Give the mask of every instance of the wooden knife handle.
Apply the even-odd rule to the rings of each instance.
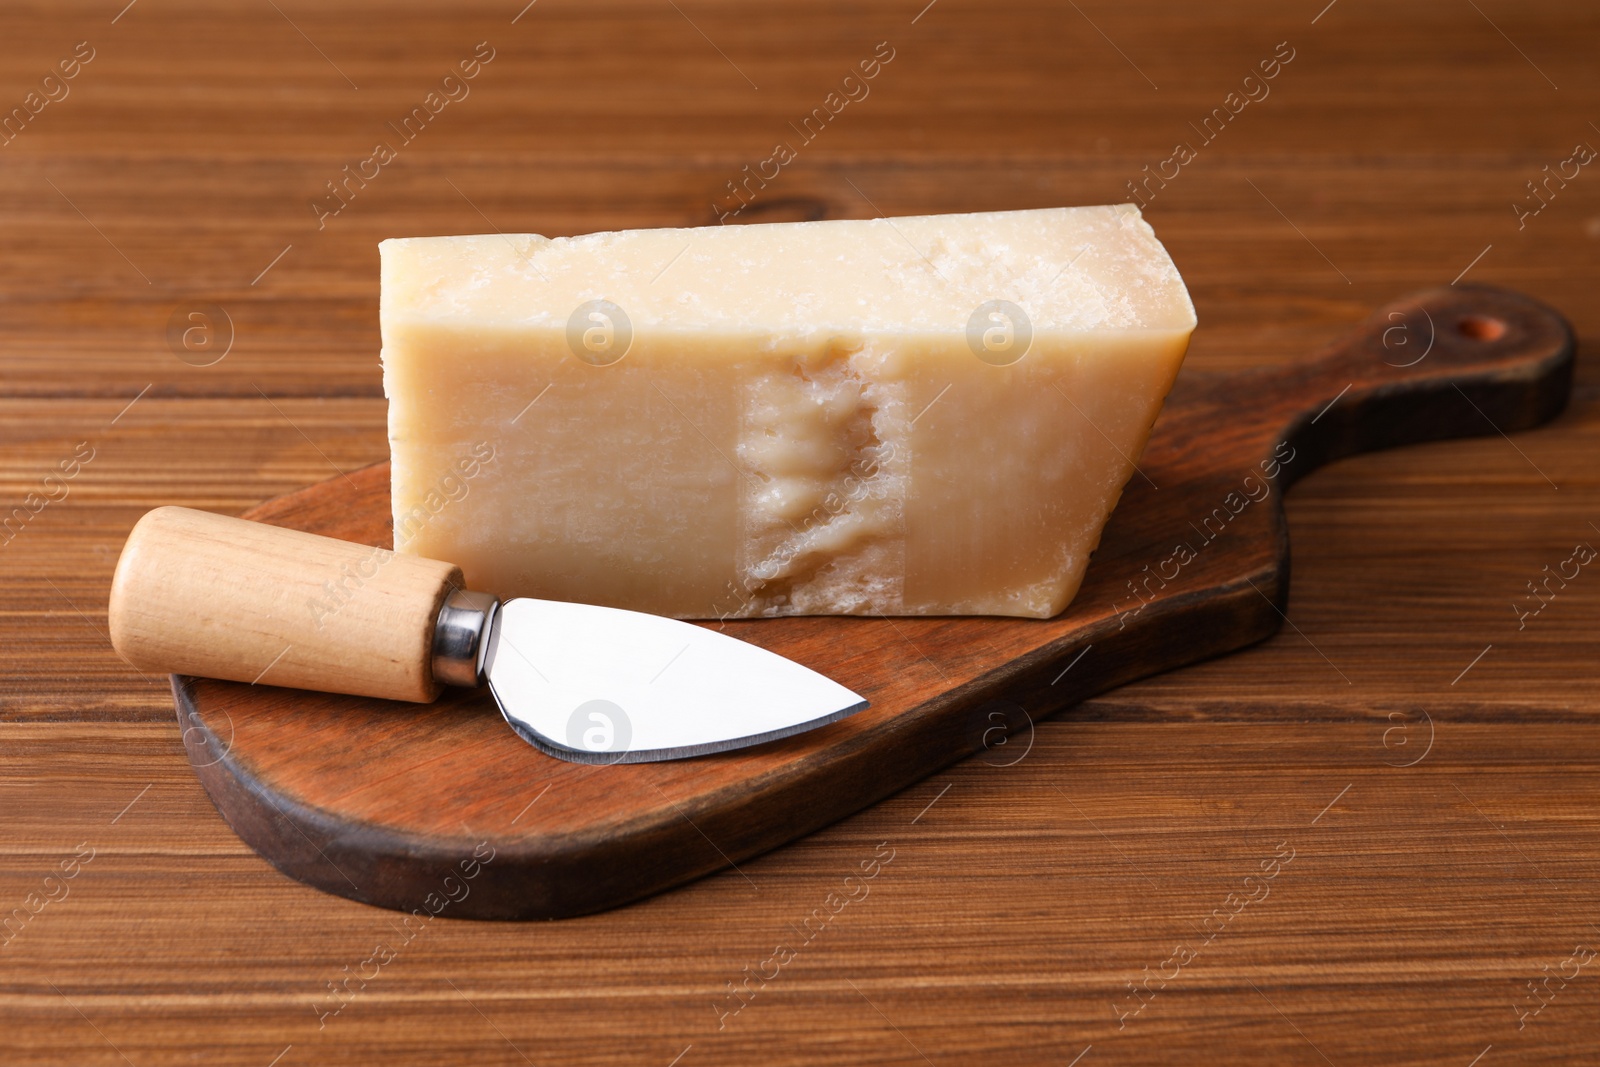
[[[116,569],[108,608],[112,645],[134,668],[416,702],[431,702],[441,690],[430,666],[434,626],[445,597],[464,582],[454,565],[325,537],[181,507],[161,507],[146,514],[132,529]]]

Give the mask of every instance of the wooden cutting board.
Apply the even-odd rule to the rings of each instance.
[[[977,751],[993,762],[1013,762],[1025,753],[1036,721],[1115,686],[1253,644],[1285,624],[1290,553],[1282,499],[1291,482],[1344,455],[1427,440],[1528,429],[1555,416],[1567,402],[1576,342],[1559,314],[1517,293],[1485,286],[1421,292],[1379,310],[1350,336],[1315,356],[1261,371],[1181,374],[1072,605],[1057,618],[797,618],[728,622],[726,631],[823,672],[871,700],[871,709],[809,734],[741,751],[667,763],[595,766],[559,762],[523,742],[505,725],[487,691],[457,692],[424,706],[174,676],[173,686],[188,759],[221,813],[242,838],[283,872],[320,889],[385,907],[483,919],[558,918],[611,908],[704,875],[818,829]],[[390,545],[388,464],[378,464],[267,502],[246,517],[374,545]]]

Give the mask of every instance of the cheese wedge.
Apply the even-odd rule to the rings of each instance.
[[[1197,319],[1176,267],[1132,204],[976,214],[613,232],[565,238],[505,234],[388,240],[381,244],[383,368],[389,415],[396,548],[460,565],[471,587],[499,595],[580,601],[691,619],[826,614],[1054,616],[1070,601],[1177,372]]]

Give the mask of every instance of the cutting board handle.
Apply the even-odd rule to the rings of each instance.
[[[1571,327],[1557,311],[1523,294],[1491,285],[1437,287],[1404,297],[1377,310],[1357,328],[1313,359],[1295,366],[1265,370],[1262,394],[1278,401],[1270,432],[1308,458],[1286,468],[1291,480],[1333,460],[1356,453],[1445,438],[1531,429],[1553,418],[1567,404],[1576,343]]]
[[[427,703],[441,692],[431,666],[435,623],[446,596],[463,585],[462,573],[454,565],[307,533],[180,507],[161,507],[146,514],[131,531],[114,575],[109,608],[110,639],[120,655],[137,669]]]

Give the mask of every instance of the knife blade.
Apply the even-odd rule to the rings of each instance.
[[[759,647],[703,627],[634,611],[533,599],[515,599],[500,606],[487,647],[485,675],[507,721],[527,742],[558,758],[587,763],[642,762],[714,753],[787,737],[842,718],[868,706],[860,696],[820,674]]]
[[[788,737],[841,719],[869,706],[861,696],[809,668],[735,637],[683,621],[602,606],[523,598],[502,603],[490,594],[465,589],[459,568],[447,563],[186,508],[164,507],[145,514],[130,533],[113,580],[108,616],[113,646],[135,668],[419,702],[433,701],[446,683],[471,688],[487,684],[506,721],[519,737],[555,758],[590,764],[645,762],[700,756]]]

